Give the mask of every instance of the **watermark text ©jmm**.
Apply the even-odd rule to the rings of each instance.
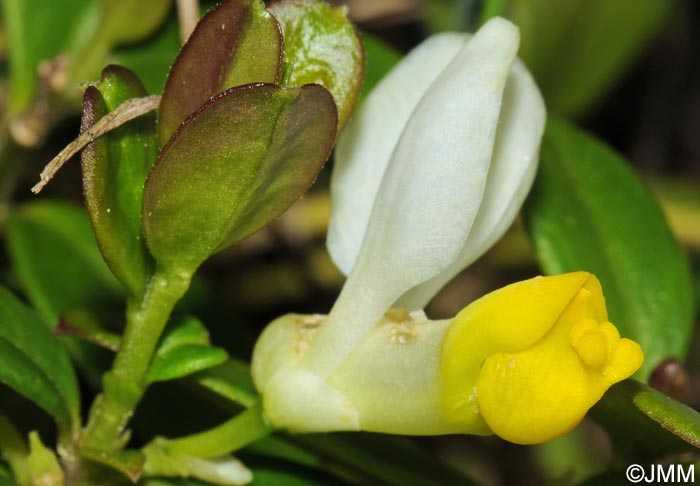
[[[626,471],[626,476],[629,481],[633,483],[639,483],[643,482],[650,483],[695,483],[695,475],[694,464],[685,465],[679,464],[671,464],[665,465],[657,464],[653,464],[646,467],[636,464],[631,464]]]

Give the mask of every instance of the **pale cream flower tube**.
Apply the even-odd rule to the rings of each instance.
[[[286,405],[266,402],[266,411],[272,423],[300,432],[338,430],[360,430],[399,434],[428,435],[462,433],[485,435],[494,433],[513,442],[528,444],[544,442],[566,433],[576,425],[611,385],[632,375],[641,366],[643,355],[638,344],[620,336],[615,326],[608,321],[602,289],[597,279],[585,271],[550,277],[538,277],[510,285],[486,295],[468,306],[453,319],[430,322],[422,313],[393,310],[382,319],[334,372],[326,379],[326,383],[344,397],[338,408],[333,409],[335,424],[329,428],[327,413],[332,410],[319,408],[314,394],[305,395],[304,409],[316,412],[299,422],[293,420],[302,414],[298,409],[291,415]],[[295,369],[313,346],[327,316],[290,314],[274,321],[264,332],[256,347],[253,365],[253,378],[258,389],[263,390],[286,369]]]

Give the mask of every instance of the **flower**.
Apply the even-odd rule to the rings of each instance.
[[[342,400],[331,407],[326,400],[323,386],[312,393],[306,380],[286,402],[264,395],[265,408],[271,423],[297,431],[360,430],[401,434],[427,435],[463,433],[486,435],[494,433],[512,442],[527,444],[544,442],[566,433],[576,425],[611,385],[630,376],[641,366],[643,355],[638,343],[620,337],[615,327],[608,322],[602,290],[596,277],[583,271],[550,277],[537,277],[501,288],[473,302],[453,319],[431,322],[424,315],[393,310],[382,319],[325,382]],[[280,378],[291,379],[326,322],[326,316],[286,315],[273,322],[264,332],[256,346],[253,363],[253,376],[257,387],[267,393]]]
[[[614,326],[608,323],[600,284],[593,276],[583,272],[531,280],[508,286],[472,303],[454,319],[431,322],[421,309],[448,280],[487,250],[511,224],[533,180],[545,116],[543,101],[530,75],[517,59],[518,29],[504,19],[492,19],[473,36],[445,34],[431,38],[407,56],[370,95],[360,113],[348,125],[339,144],[332,184],[333,213],[328,241],[329,253],[348,278],[329,316],[285,316],[270,324],[258,341],[253,358],[253,376],[270,423],[295,431],[363,430],[403,434],[494,433],[514,442],[531,443],[546,441],[573,428],[610,385],[631,375],[641,364],[642,354],[637,343],[620,338]]]

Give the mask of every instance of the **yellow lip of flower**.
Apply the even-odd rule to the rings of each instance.
[[[442,402],[445,414],[466,431],[482,428],[484,433],[491,431],[510,441],[523,444],[544,442],[567,432],[575,426],[611,385],[630,376],[641,366],[643,355],[638,344],[628,339],[621,339],[617,329],[608,320],[601,287],[596,277],[584,271],[551,277],[538,277],[502,288],[476,301],[458,314],[443,342],[440,369],[442,384]]]

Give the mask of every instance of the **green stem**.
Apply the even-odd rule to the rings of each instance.
[[[136,406],[142,397],[147,385],[146,375],[158,342],[164,328],[176,303],[184,294],[189,286],[191,278],[191,274],[177,275],[156,270],[138,304],[131,299],[127,307],[127,323],[124,335],[112,369],[103,376],[103,393],[95,400],[89,415],[89,420],[81,438],[80,447],[105,451],[113,451],[122,448],[128,437],[123,434]]]
[[[185,454],[204,459],[213,458],[231,453],[271,434],[275,429],[264,419],[262,404],[259,402],[219,426],[197,434],[167,441],[166,447],[168,452]]]
[[[257,403],[223,424],[207,431],[173,440],[158,437],[142,449],[146,459],[143,471],[147,476],[172,476],[205,478],[201,474],[213,464],[223,459],[227,455],[247,445],[271,434],[274,430],[264,417],[261,403]]]

